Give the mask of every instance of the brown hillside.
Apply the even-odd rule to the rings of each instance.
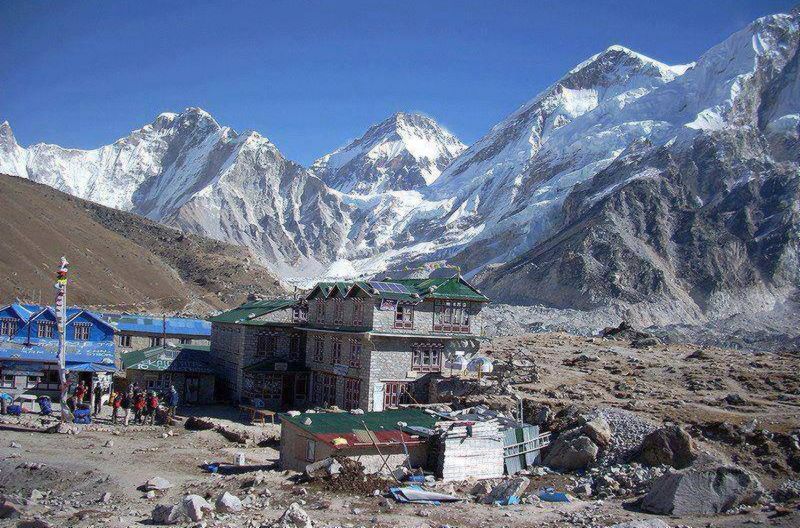
[[[0,304],[14,300],[52,302],[54,272],[61,256],[66,255],[71,264],[68,303],[120,310],[181,311],[201,314],[210,310],[224,308],[242,302],[250,292],[268,296],[286,293],[270,271],[253,263],[253,258],[247,249],[201,237],[188,235],[138,216],[104,207],[14,176],[0,175]]]

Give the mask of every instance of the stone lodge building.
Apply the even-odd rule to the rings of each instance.
[[[310,401],[316,405],[335,405],[346,410],[358,408],[368,411],[378,411],[404,403],[427,402],[431,377],[439,375],[445,358],[463,350],[467,355],[478,350],[478,337],[482,334],[480,310],[490,300],[460,276],[446,278],[406,279],[365,282],[320,283],[308,294],[308,320],[302,329],[307,333],[305,363],[311,371]]]

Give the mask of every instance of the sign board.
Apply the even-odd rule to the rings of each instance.
[[[338,375],[343,376],[347,375],[349,369],[348,365],[339,364],[335,364],[333,369],[335,374]]]

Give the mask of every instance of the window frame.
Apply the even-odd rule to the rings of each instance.
[[[91,323],[73,323],[73,340],[78,341],[89,341],[91,336]]]
[[[414,323],[414,305],[410,303],[404,303],[398,302],[395,308],[394,319],[394,328],[399,329],[413,329]]]
[[[162,336],[151,336],[149,337],[150,341],[150,348],[155,347],[162,346],[164,345]]]
[[[314,348],[312,352],[312,360],[316,362],[324,362],[324,344],[325,346],[324,338],[318,336],[314,338]]]
[[[443,346],[435,344],[417,343],[412,346],[412,359],[411,370],[418,372],[441,372]]]
[[[15,388],[15,374],[9,374],[0,372],[0,388]]]
[[[351,338],[349,341],[350,345],[349,362],[349,366],[355,368],[361,368],[361,354],[363,351],[363,344],[361,339],[355,338]]]
[[[338,337],[334,337],[331,341],[331,363],[335,365],[336,364],[341,364],[342,354],[342,339]]]
[[[9,337],[13,337],[18,332],[19,328],[19,322],[17,319],[9,317],[0,318],[0,335],[4,335]]]
[[[261,332],[257,335],[256,344],[255,357],[260,358],[275,358],[278,346],[278,342],[277,338],[274,334]]]
[[[361,384],[361,379],[345,377],[343,405],[344,410],[350,410],[360,408]]]
[[[54,338],[55,334],[55,322],[49,321],[37,321],[37,338],[41,338],[50,339]]]
[[[393,407],[397,407],[402,404],[412,403],[411,401],[409,390],[411,383],[406,381],[384,381],[384,409]]]
[[[123,348],[132,348],[132,338],[133,336],[129,334],[121,334],[120,333],[118,343],[119,341],[119,346]]]
[[[334,324],[338,325],[342,325],[344,322],[344,300],[336,298],[333,302],[333,320]]]
[[[434,300],[433,331],[452,333],[470,333],[472,318],[470,312],[472,303],[468,301],[450,300]]]
[[[364,324],[364,304],[363,300],[358,298],[353,298],[353,309],[352,322],[353,326],[360,326]]]

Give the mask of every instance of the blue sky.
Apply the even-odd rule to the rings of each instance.
[[[370,125],[397,111],[420,111],[432,116],[467,143],[475,142],[490,127],[584,59],[612,44],[620,44],[669,64],[687,63],[760,15],[788,11],[797,0],[658,1],[420,2],[341,1],[319,2],[60,2],[0,0],[0,121],[8,120],[22,146],[41,141],[79,148],[92,148],[108,143],[151,121],[158,113],[198,106],[207,110],[221,123],[237,130],[254,129],[270,138],[289,158],[306,164],[361,134]]]

